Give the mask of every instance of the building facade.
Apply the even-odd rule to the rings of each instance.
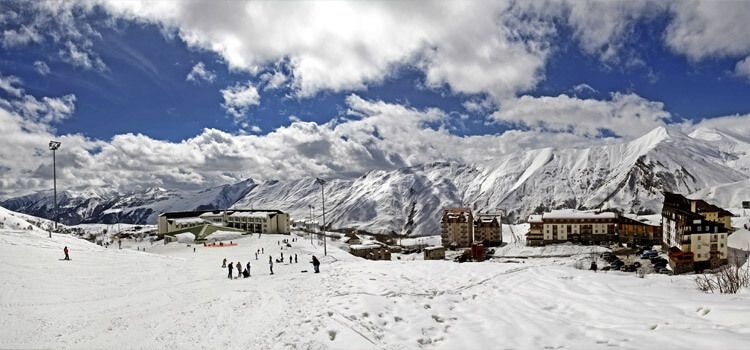
[[[226,227],[241,230],[247,233],[269,233],[290,234],[289,218],[288,214],[277,210],[263,210],[231,209],[229,210],[197,211],[179,212],[168,212],[160,214],[158,218],[158,233],[161,235],[177,232],[196,227],[208,225],[219,227]]]
[[[445,247],[470,247],[473,241],[473,224],[474,222],[472,212],[470,208],[445,208],[443,212],[441,220],[441,233],[442,245]]]
[[[502,227],[497,215],[479,214],[473,225],[474,241],[488,242],[490,246],[498,246],[502,244]]]
[[[540,214],[530,215],[527,221],[529,225],[529,230],[526,235],[527,246],[542,246],[548,244],[568,242],[588,244],[596,244],[620,242],[635,244],[648,245],[659,239],[661,230],[660,226],[654,225],[612,212],[592,212],[573,210],[553,210],[553,211]]]
[[[721,214],[713,208],[700,212],[701,203],[686,198],[679,194],[665,192],[662,213],[663,239],[662,243],[670,252],[670,264],[673,270],[678,273],[717,267],[727,263],[728,256],[727,238],[729,231],[721,218]],[[718,221],[709,220],[709,217]],[[716,215],[707,213],[718,213]]]
[[[356,256],[370,260],[391,260],[391,252],[387,247],[376,244],[359,244],[355,245],[350,245],[349,248],[351,254]]]
[[[529,230],[526,236],[526,241],[528,246],[542,246],[545,244],[544,239],[544,233],[543,235],[544,228],[542,216],[543,215],[538,214],[534,215],[530,215],[527,221],[529,224]]]
[[[428,247],[424,248],[423,252],[424,256],[424,260],[441,260],[445,259],[445,247],[439,246],[436,246],[432,247]]]

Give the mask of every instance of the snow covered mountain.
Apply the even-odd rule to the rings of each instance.
[[[168,190],[156,187],[136,192],[121,194],[115,191],[99,191],[95,190],[77,191],[61,191],[58,195],[58,206],[60,222],[71,225],[82,223],[113,223],[117,222],[138,224],[155,223],[159,213],[166,211],[175,211],[226,208],[230,206],[245,195],[257,185],[250,179],[238,183],[215,187],[195,192],[187,192]],[[16,211],[40,217],[53,218],[54,214],[52,191],[44,191],[37,193],[19,197],[0,202],[0,206]]]
[[[750,143],[739,137],[708,129],[688,135],[674,129],[658,128],[637,139],[624,143],[580,149],[538,149],[500,156],[483,164],[434,163],[393,170],[373,170],[353,179],[332,179],[326,185],[326,222],[333,227],[354,227],[373,232],[389,232],[407,235],[434,235],[439,233],[439,214],[442,207],[462,205],[481,211],[504,210],[511,221],[520,220],[530,213],[543,209],[564,208],[602,208],[615,207],[634,212],[657,212],[661,209],[662,191],[668,190],[687,194],[732,182],[747,187]],[[66,196],[61,205],[65,222],[118,220],[135,223],[153,223],[159,212],[167,210],[187,210],[203,208],[275,208],[287,211],[296,219],[309,218],[311,204],[317,221],[321,221],[321,189],[313,177],[287,181],[269,181],[257,184],[251,180],[194,193],[182,193],[160,189],[112,197],[107,193],[93,193],[87,196]],[[7,208],[40,216],[51,217],[49,193],[17,198],[0,203]]]

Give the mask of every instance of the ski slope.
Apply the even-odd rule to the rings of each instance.
[[[103,248],[69,236],[55,234],[51,240],[41,230],[0,229],[0,348],[119,349],[420,349],[560,348],[591,349],[616,347],[629,349],[732,348],[750,342],[750,293],[746,290],[737,295],[709,295],[696,290],[690,276],[647,275],[643,280],[626,273],[594,273],[572,267],[578,257],[490,261],[460,264],[447,261],[401,261],[377,262],[354,258],[330,241],[320,274],[307,273],[311,253],[322,257],[322,247],[301,236],[283,255],[298,254],[299,264],[275,264],[273,277],[268,272],[268,255],[280,256],[277,241],[289,236],[266,235],[240,238],[233,247],[189,247],[185,244],[153,245],[142,243],[146,250]],[[252,264],[251,279],[229,280],[220,265],[223,258]],[[69,246],[72,261],[62,261],[62,246]],[[255,261],[254,251],[262,246],[267,253]]]

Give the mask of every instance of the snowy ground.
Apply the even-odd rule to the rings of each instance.
[[[311,253],[322,257],[322,248],[303,238],[284,250],[284,255],[298,254],[299,264],[275,264],[273,277],[268,274],[268,253],[279,256],[278,240],[289,236],[266,235],[241,238],[233,247],[188,247],[184,244],[153,245],[142,243],[147,252],[124,249],[103,248],[69,236],[55,235],[48,240],[46,232],[6,229],[0,231],[0,348],[193,349],[197,348],[290,349],[507,349],[552,348],[584,349],[620,347],[632,349],[735,348],[750,341],[750,291],[735,295],[709,295],[696,290],[690,276],[648,275],[642,279],[621,272],[595,273],[573,268],[574,258],[525,259],[517,263],[488,262],[459,264],[447,261],[369,261],[356,258],[338,248],[338,243],[328,243],[329,256],[323,259],[322,274],[307,273]],[[252,262],[252,279],[229,280],[220,265],[224,257],[231,261]],[[65,244],[70,248],[73,261],[60,261]],[[254,251],[262,246],[267,253],[255,261]]]

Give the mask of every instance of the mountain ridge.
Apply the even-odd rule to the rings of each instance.
[[[503,210],[508,221],[518,221],[539,210],[562,208],[596,209],[617,208],[635,213],[660,211],[663,190],[688,194],[727,184],[745,185],[749,177],[744,167],[750,145],[739,138],[710,136],[721,131],[704,130],[692,136],[673,128],[658,127],[640,137],[626,142],[582,148],[542,148],[498,156],[493,161],[480,164],[467,164],[452,162],[434,162],[390,170],[371,170],[355,178],[330,179],[326,185],[326,221],[333,227],[358,228],[372,232],[408,235],[438,235],[440,209],[446,206],[466,206],[483,211]],[[316,220],[321,221],[321,189],[313,176],[289,181],[269,180],[258,184],[253,179],[191,192],[153,188],[110,198],[106,191],[89,196],[71,196],[71,191],[61,198],[61,220],[66,223],[119,221],[133,223],[153,223],[160,211],[231,208],[272,208],[288,211],[294,219],[304,220],[310,216],[310,205]],[[39,216],[50,217],[51,199],[38,193],[0,202],[3,207]]]

